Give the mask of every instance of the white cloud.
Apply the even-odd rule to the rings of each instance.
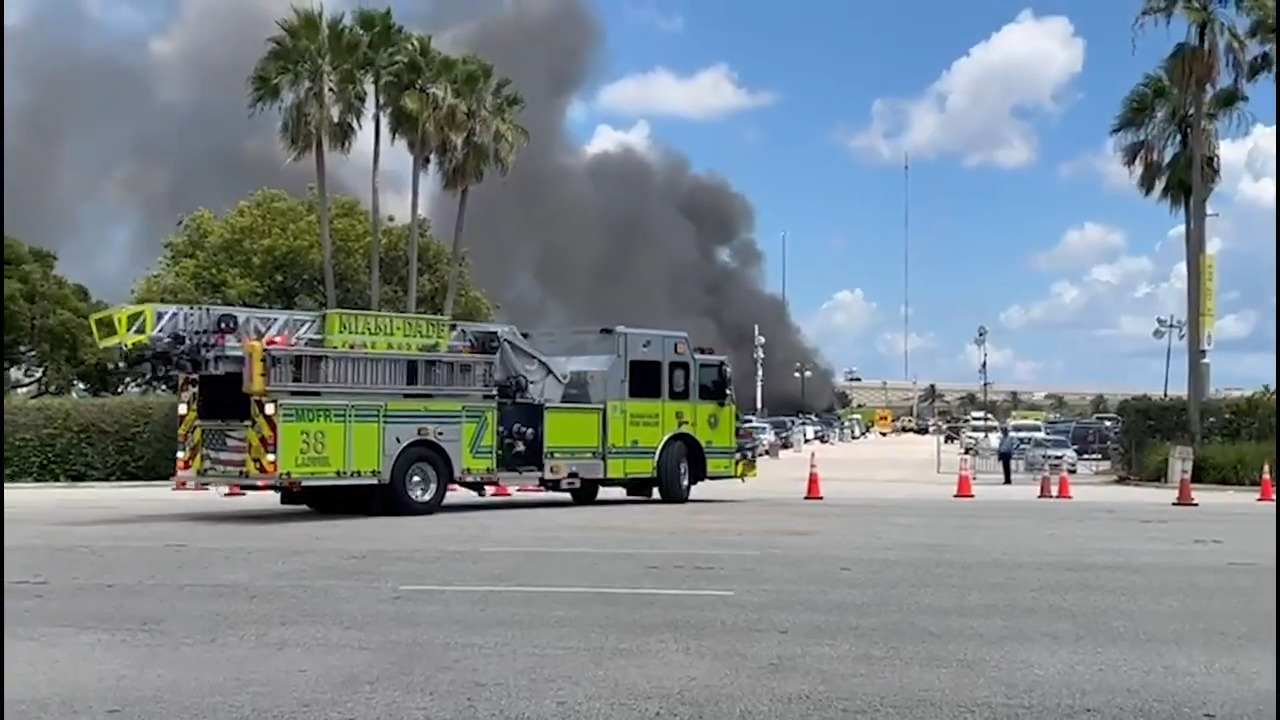
[[[875,346],[877,351],[883,355],[894,357],[901,357],[904,349],[904,334],[900,332],[885,332],[876,339]],[[913,354],[933,349],[936,345],[936,337],[931,333],[920,334],[911,332],[906,335],[906,348],[909,353]]]
[[[840,290],[822,304],[809,325],[819,340],[823,334],[859,335],[867,330],[878,317],[877,304],[869,300],[861,288]]]
[[[625,5],[624,12],[626,19],[630,22],[649,26],[662,32],[671,33],[682,33],[685,28],[685,19],[681,14],[672,12],[663,12],[653,2],[647,3],[636,3]]]
[[[1037,380],[1044,367],[1042,363],[1019,357],[1012,349],[988,343],[986,347],[988,374],[994,383],[1002,379],[1015,382],[1031,382]],[[968,367],[977,372],[981,362],[981,350],[971,343],[966,345],[958,359]]]
[[[1036,256],[1036,264],[1043,269],[1050,270],[1075,268],[1089,265],[1112,256],[1124,250],[1126,246],[1126,237],[1122,230],[1108,225],[1092,222],[1087,222],[1068,229],[1054,247]]]
[[[956,61],[917,98],[881,98],[873,102],[869,128],[847,140],[852,148],[887,159],[899,159],[906,150],[921,157],[957,155],[966,166],[988,165],[1006,168],[1025,166],[1034,160],[1038,149],[1035,130],[1028,118],[1033,112],[1056,112],[1067,89],[1084,68],[1085,42],[1065,16],[1038,17],[1028,8]]]
[[[1275,211],[1276,205],[1276,188],[1277,172],[1276,149],[1276,126],[1256,124],[1245,137],[1225,140],[1219,145],[1222,171],[1222,188],[1232,195],[1239,203],[1267,210]]]
[[[591,137],[582,149],[589,155],[630,150],[645,156],[652,156],[656,149],[651,137],[651,128],[648,122],[642,119],[626,129],[619,129],[607,124],[597,125]]]
[[[687,76],[681,76],[664,67],[626,76],[606,85],[599,90],[595,99],[596,106],[602,110],[628,116],[674,117],[699,121],[715,120],[745,111],[770,105],[777,101],[777,96],[770,92],[746,88],[740,84],[737,74],[724,62],[703,69]]]
[[[1116,153],[1112,141],[1103,141],[1101,148],[1078,157],[1059,166],[1059,174],[1065,178],[1085,174],[1097,175],[1108,190],[1117,191],[1132,191],[1134,187],[1134,177],[1122,164],[1120,156]]]
[[[1243,340],[1253,334],[1258,322],[1258,313],[1252,310],[1242,310],[1242,311],[1226,314],[1216,320],[1214,327],[1215,341],[1224,341]]]

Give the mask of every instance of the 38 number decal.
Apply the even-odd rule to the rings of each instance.
[[[302,430],[299,435],[300,443],[299,450],[299,454],[304,455],[324,455],[327,448],[325,432],[321,430],[311,431]]]

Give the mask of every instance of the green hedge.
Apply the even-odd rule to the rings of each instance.
[[[4,405],[4,445],[3,468],[5,482],[134,481],[164,479],[172,476],[175,461],[177,422],[175,399],[168,397],[148,396],[83,399],[61,398],[39,399],[6,399]]]
[[[1208,400],[1202,406],[1202,445],[1197,451],[1193,481],[1224,484],[1257,485],[1262,463],[1272,461],[1276,455],[1277,421],[1276,394],[1267,387],[1246,397]],[[1136,479],[1163,479],[1169,444],[1192,445],[1188,433],[1187,404],[1184,399],[1158,399],[1145,396],[1123,401],[1117,405],[1116,412],[1124,421],[1113,459],[1120,473]]]
[[[1204,445],[1197,451],[1192,473],[1192,482],[1239,486],[1258,486],[1261,472],[1264,463],[1269,463],[1274,467],[1276,448],[1275,443],[1225,443]],[[1164,481],[1168,458],[1168,445],[1157,447],[1150,447],[1144,455],[1139,467],[1131,469],[1128,474],[1133,479],[1148,481]]]

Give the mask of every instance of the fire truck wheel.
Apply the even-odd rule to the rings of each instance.
[[[660,499],[665,503],[678,504],[688,502],[691,485],[691,469],[689,464],[687,447],[681,442],[669,442],[662,451],[659,457],[657,471],[657,483]]]
[[[589,481],[582,481],[579,487],[568,490],[572,500],[576,504],[589,504],[594,503],[597,499],[599,491],[599,487],[598,483]]]
[[[450,478],[448,463],[436,450],[426,447],[411,447],[404,450],[395,462],[390,482],[384,487],[386,509],[393,515],[425,515],[434,513],[440,506],[446,494]]]

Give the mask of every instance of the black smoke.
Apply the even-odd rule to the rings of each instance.
[[[507,178],[490,180],[475,191],[467,214],[465,242],[479,282],[499,299],[505,314],[518,324],[627,325],[687,329],[699,345],[709,345],[729,354],[737,371],[736,389],[744,405],[752,403],[753,325],[758,323],[767,341],[766,406],[775,412],[799,409],[799,383],[793,375],[797,362],[816,367],[817,359],[779,298],[762,290],[762,254],[754,239],[754,213],[750,202],[721,177],[692,171],[686,158],[668,148],[652,156],[629,150],[586,156],[563,133],[564,118],[570,103],[583,92],[604,44],[601,30],[586,0],[532,0],[467,25],[442,39],[493,61],[500,72],[513,78],[528,103],[523,120],[533,139]],[[829,402],[833,390],[826,370],[818,370],[805,392],[811,407]],[[439,236],[453,228],[455,200],[442,194],[431,209]]]
[[[751,404],[752,324],[767,337],[766,406],[775,412],[799,409],[799,385],[792,373],[796,363],[818,364],[780,299],[762,290],[762,257],[755,241],[751,203],[721,177],[691,171],[687,160],[669,147],[649,154],[621,151],[586,157],[564,134],[563,121],[571,101],[585,92],[604,50],[602,32],[586,0],[520,0],[516,2],[449,1],[393,4],[408,24],[433,30],[445,45],[479,52],[516,80],[529,105],[523,119],[533,138],[507,179],[491,179],[475,191],[467,219],[466,245],[478,279],[512,321],[529,326],[621,324],[688,329],[698,343],[729,352],[738,371],[737,389],[744,405]],[[200,206],[224,208],[262,185],[301,191],[313,179],[310,165],[288,165],[275,144],[273,117],[247,117],[244,81],[286,0],[184,0],[171,6],[164,27],[145,27],[146,13],[126,14],[122,9],[143,7],[121,0],[110,19],[86,13],[92,4],[62,0],[31,3],[27,17],[5,27],[5,232],[58,251],[67,273],[115,301],[160,254],[160,241],[186,213]],[[366,195],[366,169],[357,163],[335,164],[334,191]],[[452,199],[441,195],[431,209],[438,235],[447,236],[453,221]],[[809,406],[826,405],[832,393],[824,370],[809,385]]]

